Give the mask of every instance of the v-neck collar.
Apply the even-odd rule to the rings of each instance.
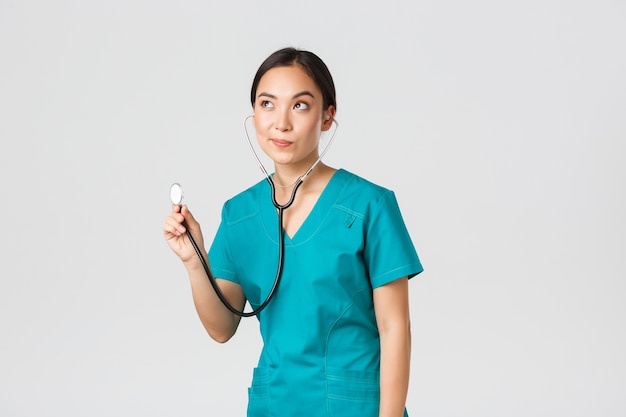
[[[342,188],[343,179],[346,178],[347,172],[342,169],[338,169],[332,176],[311,210],[293,236],[289,236],[285,231],[285,245],[297,245],[303,243],[309,239],[314,235],[320,224],[337,198]],[[271,188],[267,182],[263,191],[259,196],[259,204],[265,229],[274,232],[277,228],[278,213],[271,199]],[[275,232],[270,234],[270,238],[276,243],[278,243],[278,237]]]

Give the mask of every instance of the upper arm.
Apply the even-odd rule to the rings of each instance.
[[[231,306],[240,311],[244,308],[246,300],[245,295],[241,286],[237,283],[226,279],[216,278],[216,282],[217,282],[221,291]]]
[[[377,324],[380,332],[383,333],[387,330],[399,326],[409,326],[410,317],[409,312],[408,281],[408,277],[402,277],[374,289],[373,294],[374,306]]]
[[[237,283],[224,279],[217,278],[216,280],[222,293],[226,299],[232,307],[239,311],[243,311],[246,301],[245,295],[241,286]],[[233,317],[233,335],[236,330],[240,321],[241,316],[232,313]]]

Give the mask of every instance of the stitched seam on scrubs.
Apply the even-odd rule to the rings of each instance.
[[[360,370],[353,370],[335,367],[328,367],[328,375],[333,378],[351,380],[363,382],[376,383],[379,379],[380,374],[378,371]]]
[[[344,206],[343,206],[335,204],[332,207],[343,211],[354,216],[359,218],[360,219],[365,221],[366,220],[364,215],[360,213],[354,211]]]
[[[376,402],[380,400],[377,398],[364,398],[360,397],[358,398],[343,396],[331,394],[328,394],[327,398],[332,399],[336,399],[345,401],[362,402]]]
[[[228,221],[226,224],[228,225],[226,226],[233,226],[237,224],[248,220],[258,215],[258,211],[242,217],[235,220]]]
[[[357,378],[345,377],[334,375],[327,375],[327,379],[335,381],[348,381],[367,386],[368,385],[375,385],[377,384],[377,380],[370,380],[362,378]]]
[[[422,272],[421,265],[411,263],[396,268],[371,278],[372,285],[376,288],[398,279],[406,277],[412,277]],[[401,271],[404,270],[401,274],[396,275],[392,275],[396,271]],[[391,275],[392,279],[386,279]],[[381,284],[378,282],[380,281],[384,282]]]
[[[328,400],[332,397],[328,393],[329,389],[328,382],[328,346],[331,333],[334,328],[341,318],[351,309],[354,304],[354,300],[355,296],[361,292],[365,291],[365,289],[359,289],[351,295],[352,302],[345,308],[332,324],[329,328],[327,334],[325,343],[324,358],[324,378],[326,391],[327,405],[327,414],[330,415],[330,405]]]
[[[315,230],[311,233],[309,237],[297,243],[293,243],[292,238],[297,240],[297,236],[299,231],[291,238],[289,238],[292,247],[297,247],[305,244],[315,237],[320,229],[324,224],[326,220],[331,214],[332,210],[328,210],[323,218],[319,221],[317,226]],[[337,206],[333,205],[332,204],[331,208],[337,208]],[[355,215],[357,215],[356,212]],[[307,222],[307,220],[304,221]]]
[[[234,261],[231,251],[232,246],[231,242],[230,229],[231,225],[236,223],[230,222],[226,222],[227,227],[224,234],[224,238],[227,243],[226,249],[225,249],[229,263],[236,268],[236,264]],[[231,274],[231,276],[224,275],[223,277],[219,277],[219,273],[216,278],[221,278],[240,285],[240,282],[237,275],[237,270],[223,269],[223,271]],[[216,269],[217,272],[221,269]]]
[[[320,220],[318,225],[316,229],[312,232],[308,238],[300,242],[296,243],[292,242],[292,246],[295,247],[305,244],[315,237],[320,228],[321,228],[326,220],[330,215],[332,210],[328,210],[325,216]],[[338,209],[347,213],[364,221],[365,223],[365,217],[361,214],[353,211],[343,206],[333,204],[330,209]],[[294,236],[294,239],[297,234],[297,232]]]
[[[400,270],[413,265],[412,262],[411,264],[407,264],[393,269],[382,274],[380,274],[372,278],[373,279],[377,279],[381,277],[385,276],[394,272],[395,271]],[[400,278],[399,276],[398,278]]]

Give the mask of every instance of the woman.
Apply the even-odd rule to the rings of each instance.
[[[411,342],[408,297],[408,279],[423,270],[403,221],[393,192],[341,169],[335,169],[320,162],[298,189],[293,205],[284,211],[285,250],[283,276],[274,298],[258,316],[264,345],[249,391],[248,416],[380,416],[397,417],[406,416],[405,405],[408,387]],[[318,160],[320,135],[332,128],[336,111],[334,83],[326,65],[312,52],[285,47],[268,57],[258,69],[251,90],[253,122],[260,147],[273,161],[277,200],[281,205],[287,202],[297,181]],[[278,252],[277,212],[271,200],[269,181],[263,180],[224,203],[221,223],[208,255],[212,272],[218,279],[221,290],[232,305],[242,310],[247,300],[254,309],[261,304],[271,289],[275,277]],[[222,305],[208,280],[200,261],[185,234],[184,221],[202,252],[206,253],[200,227],[186,206],[174,206],[164,225],[165,240],[186,266],[191,283],[193,298],[200,319],[211,338],[223,344],[235,334],[240,318]]]

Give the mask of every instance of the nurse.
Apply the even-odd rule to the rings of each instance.
[[[263,348],[249,388],[248,416],[402,417],[408,415],[405,406],[409,381],[411,342],[409,315],[408,280],[423,270],[393,192],[343,169],[336,169],[320,162],[299,188],[293,205],[284,212],[285,258],[282,280],[272,301],[258,316]],[[337,108],[334,83],[326,65],[319,57],[308,51],[286,48],[275,52],[261,64],[252,83],[251,98],[254,125],[259,146],[274,162],[273,178],[278,202],[283,205],[290,197],[293,186],[318,158],[321,133],[331,129]],[[234,307],[242,311],[247,300],[254,309],[263,302],[274,281],[278,254],[277,217],[268,182],[264,179],[227,201],[223,206],[221,222],[208,254],[209,264],[224,294]],[[165,240],[183,262],[190,280],[194,304],[200,319],[210,337],[222,344],[236,333],[240,318],[224,307],[208,281],[200,261],[185,234],[184,220],[202,252],[207,254],[200,226],[186,206],[174,206],[163,227]]]

